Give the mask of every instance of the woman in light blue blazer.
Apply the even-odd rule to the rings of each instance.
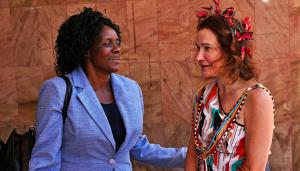
[[[164,167],[183,167],[186,154],[186,148],[164,148],[157,144],[150,144],[146,136],[142,134],[144,106],[141,90],[137,82],[114,73],[118,71],[120,63],[120,50],[121,40],[119,26],[114,23],[102,14],[89,8],[85,8],[82,12],[67,19],[60,27],[56,43],[56,71],[58,75],[65,75],[71,80],[73,89],[65,123],[63,123],[62,110],[66,89],[66,85],[63,79],[58,77],[47,80],[42,86],[37,107],[36,124],[37,129],[36,140],[29,166],[31,171],[37,170],[54,171],[60,170],[71,171],[132,171],[131,159],[148,164]]]

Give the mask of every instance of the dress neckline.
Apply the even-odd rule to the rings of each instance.
[[[242,94],[236,101],[230,109],[229,112],[225,112],[223,109],[220,98],[219,92],[219,88],[217,83],[216,82],[217,90],[217,94],[219,103],[219,107],[220,113],[221,115],[226,116],[231,112],[232,112],[239,101],[251,90],[256,88],[260,86],[260,84],[258,83],[256,83],[252,86],[245,89]]]

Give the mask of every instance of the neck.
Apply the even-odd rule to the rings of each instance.
[[[92,66],[87,64],[85,67],[85,71],[87,75],[89,81],[95,91],[100,90],[110,90],[110,81],[111,75],[102,71],[98,71]]]
[[[216,81],[218,85],[219,93],[219,95],[223,96],[225,94],[230,95],[234,93],[239,89],[241,80],[239,79],[233,82],[228,78],[223,77],[221,78],[217,78]]]
[[[218,86],[218,91],[219,95],[221,95],[226,94],[224,93],[228,91],[228,87],[230,87],[222,78],[218,78],[217,77],[216,82]]]
[[[223,97],[228,96],[234,97],[235,95],[239,95],[243,92],[249,87],[253,85],[254,85],[255,81],[253,80],[246,81],[239,78],[239,79],[234,82],[233,82],[228,79],[216,78],[219,90],[219,95]]]

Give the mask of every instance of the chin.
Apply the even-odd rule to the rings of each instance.
[[[119,67],[114,67],[110,69],[111,71],[111,73],[115,73],[120,71]]]
[[[204,80],[211,80],[217,78],[215,77],[204,77]]]
[[[216,75],[214,75],[206,73],[202,73],[202,76],[206,79],[211,79],[216,78]]]

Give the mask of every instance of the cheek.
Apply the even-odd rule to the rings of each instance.
[[[224,64],[222,61],[215,61],[217,62],[213,62],[212,64],[215,71],[219,73],[223,73],[225,65]]]
[[[99,53],[97,55],[96,60],[102,63],[104,63],[108,61],[109,60],[109,56],[110,56],[108,52],[106,51],[99,51]]]
[[[91,58],[91,59],[93,63],[101,64],[106,63],[108,57],[107,56],[106,54],[101,51],[97,52],[99,53],[93,55]]]
[[[215,63],[222,64],[224,63],[224,57],[221,55],[207,55],[206,54],[205,59],[212,64],[217,64]]]
[[[99,54],[98,52],[99,56],[101,56],[105,58],[110,54],[110,50],[104,48],[104,49],[99,50]]]
[[[213,63],[215,61],[213,56],[209,55],[204,55],[204,57],[209,63]]]

